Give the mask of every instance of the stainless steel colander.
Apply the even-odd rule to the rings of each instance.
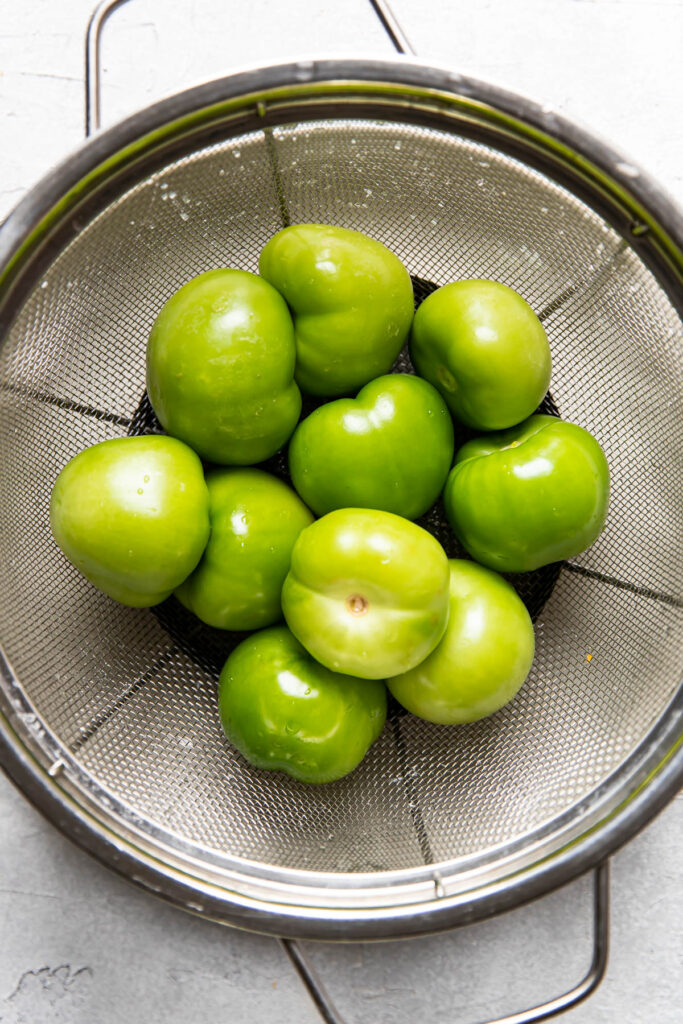
[[[0,761],[31,800],[76,841],[132,880],[201,915],[278,935],[351,939],[419,934],[508,908],[598,864],[648,820],[674,792],[682,776],[683,363],[681,218],[658,189],[630,164],[546,109],[459,75],[404,61],[329,61],[281,65],[233,75],[168,98],[93,138],[27,196],[0,231]],[[607,452],[614,483],[607,530],[587,553],[544,574],[536,607],[537,654],[531,676],[515,701],[490,719],[454,730],[396,714],[360,768],[343,781],[315,789],[250,768],[223,738],[216,709],[216,666],[236,642],[186,621],[172,602],[156,611],[124,609],[96,591],[68,564],[51,539],[47,515],[51,484],[65,462],[88,444],[153,427],[143,396],[145,339],[160,305],[189,277],[216,265],[256,270],[260,248],[284,222],[321,221],[364,230],[394,249],[422,289],[464,277],[490,277],[516,288],[543,318],[553,352],[552,400],[558,414],[593,431]]]

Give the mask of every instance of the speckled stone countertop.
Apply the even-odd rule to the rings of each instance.
[[[4,1024],[195,1024],[262,1024],[313,1024],[319,1018],[277,942],[196,920],[131,887],[69,844],[0,775],[0,1021]],[[683,204],[683,136],[680,113],[683,96],[683,1],[673,0],[394,0],[394,7],[420,56],[547,102],[606,138],[656,177]],[[536,903],[490,921],[441,936],[395,944],[308,947],[308,953],[348,1022],[400,1024],[419,1018],[452,1024],[486,1020],[561,992],[577,979],[590,958],[590,881],[582,879]],[[348,0],[342,5],[316,0],[253,0],[248,4],[211,0],[133,0],[112,18],[104,43],[104,122],[109,122],[173,89],[245,63],[327,52],[391,54],[391,49],[366,0]],[[680,1024],[683,983],[683,803],[680,797],[613,859],[612,955],[606,978],[597,994],[562,1018],[570,1024]],[[51,165],[80,142],[83,121],[83,36],[93,0],[3,0],[0,21],[0,219]]]

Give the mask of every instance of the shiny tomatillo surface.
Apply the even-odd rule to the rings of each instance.
[[[441,724],[456,724],[474,721],[492,714],[511,700],[525,681],[533,661],[535,645],[533,627],[527,609],[513,588],[498,574],[473,562],[462,560],[450,560],[450,607],[448,624],[444,636],[433,652],[417,668],[388,680],[389,690],[405,708],[422,718]]]
[[[72,564],[97,587],[121,603],[138,608],[161,603],[197,565],[209,537],[208,494],[200,460],[192,450],[177,439],[161,436],[115,438],[95,445],[77,454],[62,470],[53,487],[49,519],[55,539]]]
[[[304,392],[320,396],[337,396],[353,392],[374,378],[388,372],[406,340],[414,312],[412,284],[409,274],[398,258],[381,243],[358,231],[317,224],[302,224],[283,228],[268,241],[260,256],[259,271],[285,298],[294,315],[296,346],[296,381]]]
[[[226,736],[251,764],[259,768],[282,770],[298,780],[309,783],[326,783],[343,777],[355,768],[382,731],[386,715],[386,690],[383,683],[333,672],[316,662],[285,626],[268,628],[247,638],[230,655],[221,673],[219,684],[219,712]]]
[[[387,511],[413,519],[427,511],[439,496],[452,462],[454,442],[451,416],[442,398],[432,386],[420,378],[405,374],[389,374],[367,384],[354,399],[340,399],[319,407],[297,427],[289,446],[289,466],[293,484],[309,506],[319,515],[344,507],[364,507]]]
[[[281,617],[280,596],[282,585],[289,568],[292,549],[300,532],[313,521],[313,516],[294,491],[279,479],[261,470],[252,468],[227,469],[222,467],[207,473],[211,534],[203,557],[195,570],[175,593],[181,603],[206,623],[217,628],[235,630],[257,629],[277,622]]]
[[[248,465],[262,461],[276,452],[290,437],[301,410],[301,396],[294,380],[295,351],[292,321],[285,301],[273,287],[253,273],[230,269],[214,269],[193,278],[168,299],[155,320],[147,345],[147,390],[154,410],[165,431],[189,444],[203,459],[220,464]]]
[[[440,391],[454,416],[469,427],[482,430],[498,430],[517,424],[534,412],[546,394],[551,374],[551,355],[545,331],[533,310],[517,292],[500,283],[486,280],[464,280],[445,285],[427,297],[418,308],[411,333],[410,354],[417,371]]]
[[[407,520],[390,513],[364,509],[344,509],[329,513],[301,532],[293,550],[291,568],[282,590],[282,608],[290,629],[312,655],[330,669],[370,679],[384,678],[413,668],[430,653],[443,635],[448,617],[449,563],[442,547],[431,534]]]
[[[579,426],[545,415],[535,415],[510,430],[473,439],[460,449],[448,478],[443,496],[447,515],[455,534],[472,557],[483,564],[503,572],[527,571],[577,555],[591,545],[602,531],[607,514],[609,497],[609,470],[603,450],[591,434]]]

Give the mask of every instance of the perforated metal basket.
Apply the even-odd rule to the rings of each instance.
[[[2,647],[0,758],[8,773],[60,828],[119,872],[181,905],[216,919],[280,935],[347,939],[417,934],[475,919],[532,897],[599,863],[663,806],[681,780],[683,491],[682,220],[652,182],[600,144],[544,108],[450,72],[401,61],[321,61],[276,66],[223,78],[166,99],[92,139],[29,194],[0,232],[0,636]],[[607,453],[614,483],[607,530],[587,553],[546,573],[535,592],[537,654],[531,676],[514,702],[488,720],[459,728],[439,727],[395,712],[365,761],[349,778],[317,789],[250,768],[222,736],[216,709],[216,668],[236,639],[198,627],[172,603],[145,612],[123,608],[96,591],[68,564],[51,539],[47,512],[51,486],[62,464],[88,444],[153,427],[143,400],[145,337],[162,302],[193,274],[220,265],[256,270],[260,248],[285,222],[319,221],[357,228],[383,241],[401,258],[422,288],[467,276],[494,278],[520,291],[544,320],[553,353],[552,397],[558,414],[593,431]]]

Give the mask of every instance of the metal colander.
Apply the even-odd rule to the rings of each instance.
[[[681,294],[680,222],[664,198],[630,166],[546,110],[449,73],[403,62],[322,61],[246,72],[181,93],[97,136],[30,194],[0,235],[0,634],[5,661],[1,695],[3,763],[32,799],[69,834],[116,869],[182,905],[221,920],[279,934],[350,938],[419,933],[481,916],[532,896],[597,863],[661,807],[680,779],[680,677],[683,624],[683,336],[675,302]],[[360,229],[385,243],[399,256],[423,291],[459,277],[490,277],[517,289],[542,317],[553,353],[552,400],[557,413],[594,433],[606,451],[614,483],[607,529],[588,553],[517,583],[536,616],[537,653],[530,678],[514,701],[490,719],[460,728],[439,727],[394,710],[380,739],[351,777],[316,789],[250,767],[222,736],[216,705],[217,668],[237,640],[199,625],[171,600],[157,610],[128,610],[99,593],[70,566],[51,538],[48,520],[49,489],[63,464],[88,444],[155,427],[143,395],[146,336],[161,305],[187,278],[218,265],[256,271],[260,248],[285,223],[320,221]],[[429,522],[439,532],[438,509]]]

